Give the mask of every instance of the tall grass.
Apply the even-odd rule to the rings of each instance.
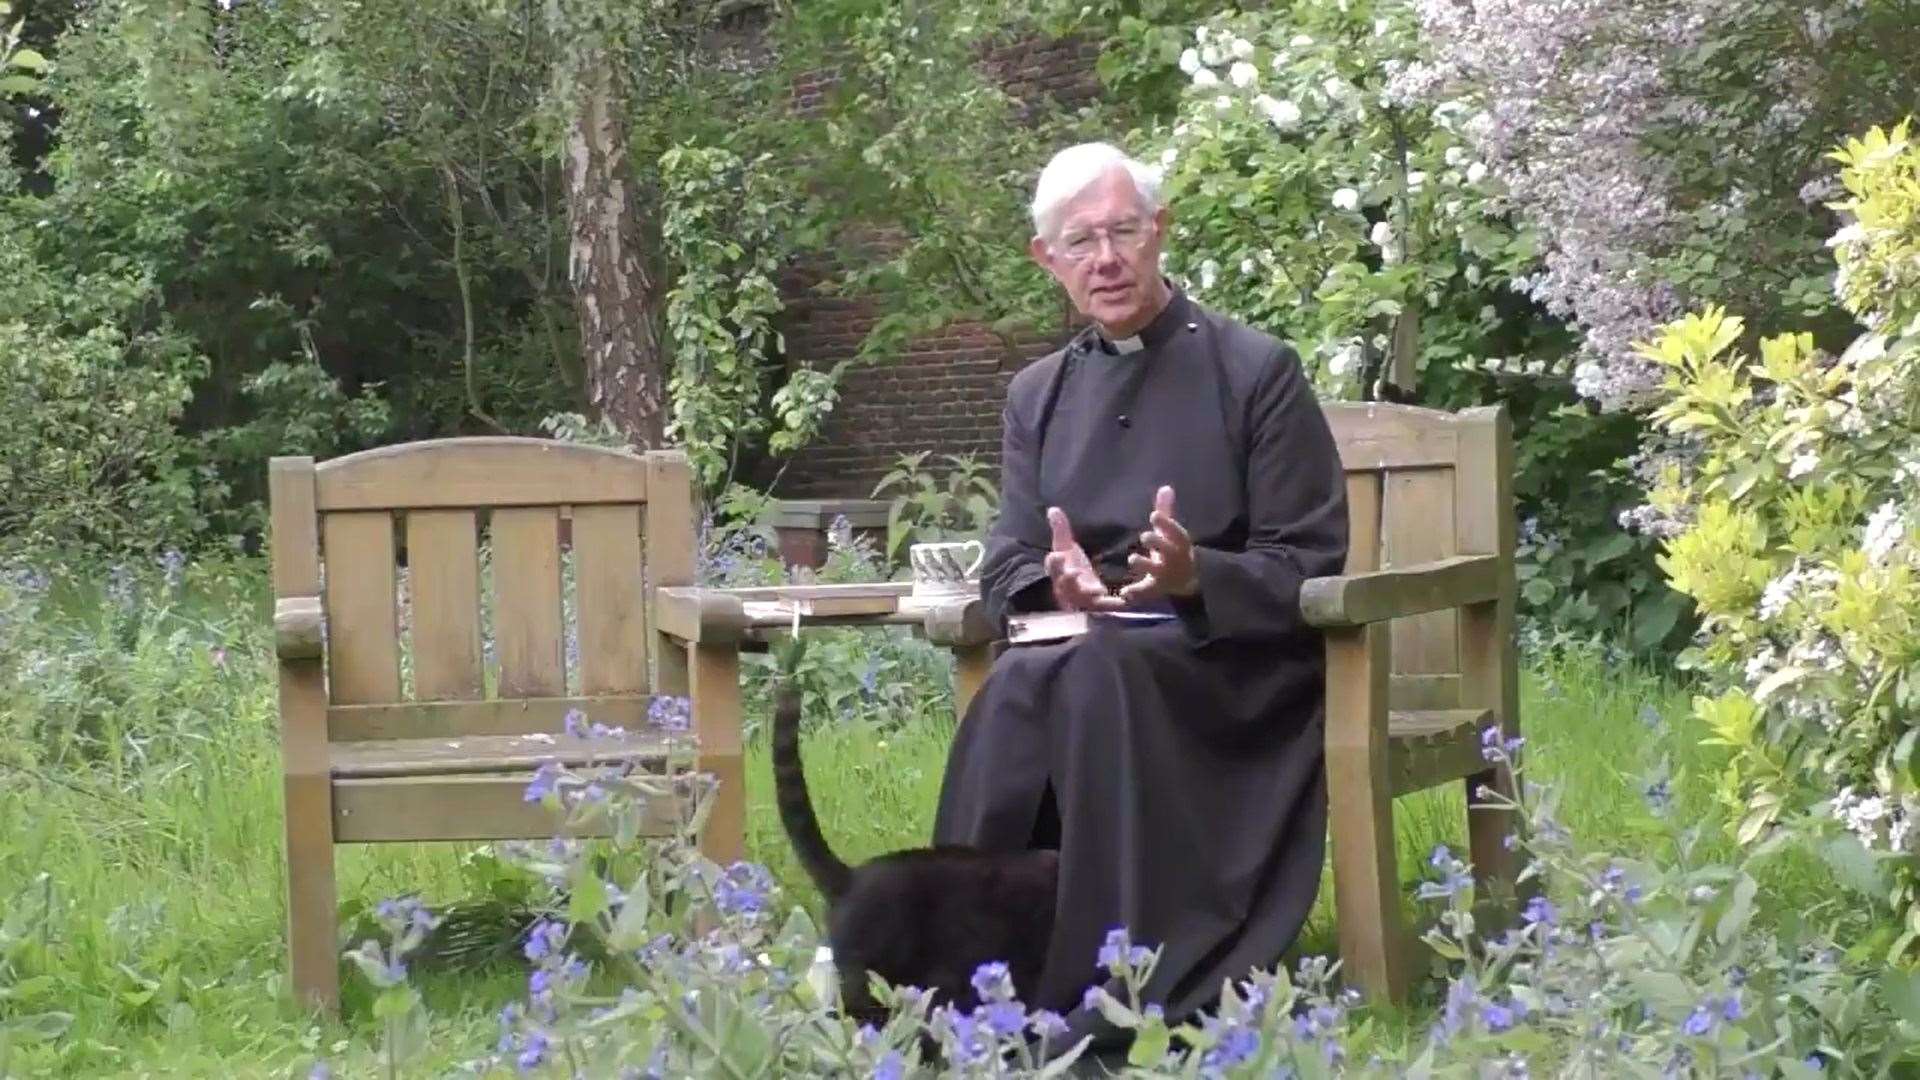
[[[245,562],[194,566],[176,586],[156,569],[112,590],[73,581],[43,589],[0,582],[0,908],[51,900],[48,915],[0,975],[0,1019],[55,1010],[73,1015],[71,1027],[53,1043],[14,1049],[11,1067],[18,1075],[302,1075],[314,1057],[369,1066],[377,1038],[358,976],[349,977],[345,1021],[321,1024],[290,1005],[284,971],[284,892],[275,697],[261,569]],[[1659,677],[1576,658],[1534,667],[1523,682],[1523,725],[1538,780],[1561,785],[1564,821],[1586,842],[1656,856],[1671,833],[1642,800],[1641,768],[1662,753],[1676,763],[1675,814],[1709,818],[1712,754],[1700,745],[1680,692]],[[934,709],[892,719],[810,720],[805,749],[814,793],[833,844],[851,859],[926,840],[953,722],[949,711]],[[473,898],[500,886],[499,872],[470,845],[387,845],[338,849],[337,883],[349,919],[379,899],[412,892],[437,903]],[[448,1067],[491,1044],[491,1013],[520,992],[520,972],[511,961],[419,972],[434,1018],[432,1067]],[[1395,807],[1402,874],[1410,888],[1434,844],[1464,845],[1463,795],[1458,786],[1401,799]],[[754,722],[749,750],[750,854],[769,865],[795,901],[817,908],[817,898],[792,861],[773,810],[763,724]],[[1805,909],[1832,889],[1808,864],[1787,860],[1768,883],[1775,905]],[[1329,878],[1300,950],[1325,953],[1335,948]]]

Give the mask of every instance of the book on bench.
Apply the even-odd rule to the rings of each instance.
[[[1127,625],[1146,624],[1169,621],[1178,617],[1170,613],[1138,611],[1049,611],[1008,616],[1008,644],[1018,644],[1062,640],[1082,635],[1089,631],[1095,622],[1108,622]]]

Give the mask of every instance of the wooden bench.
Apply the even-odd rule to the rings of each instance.
[[[1349,500],[1350,538],[1346,575],[1307,581],[1300,599],[1304,619],[1323,630],[1327,648],[1326,745],[1336,912],[1344,977],[1367,994],[1405,1002],[1417,943],[1402,920],[1391,805],[1398,796],[1458,781],[1467,789],[1471,857],[1480,898],[1510,907],[1518,868],[1502,840],[1514,828],[1511,812],[1475,806],[1480,785],[1510,794],[1512,778],[1483,759],[1482,732],[1498,726],[1508,739],[1518,735],[1511,429],[1504,408],[1447,411],[1387,404],[1329,403],[1324,407],[1342,458]],[[659,599],[661,624],[682,639],[740,649],[788,628],[791,619],[751,611],[771,590],[667,589]],[[999,647],[976,599],[885,616],[806,620],[806,624],[906,623],[923,626],[928,638],[956,651],[955,710],[962,715]]]
[[[1458,781],[1466,790],[1469,844],[1478,900],[1493,910],[1513,904],[1519,866],[1503,840],[1517,825],[1511,812],[1489,807],[1475,794],[1482,785],[1510,796],[1513,780],[1507,769],[1491,767],[1482,754],[1482,732],[1497,727],[1507,739],[1519,734],[1515,615],[1513,456],[1510,420],[1501,406],[1453,412],[1397,405],[1331,402],[1324,407],[1345,469],[1349,506],[1349,553],[1345,575],[1305,582],[1300,600],[1304,618],[1324,631],[1326,642],[1326,745],[1336,912],[1344,978],[1371,996],[1406,1001],[1416,943],[1402,921],[1392,810],[1395,797]]]
[[[290,963],[296,995],[305,1003],[336,1010],[339,990],[333,847],[338,843],[545,838],[561,831],[555,814],[522,796],[539,762],[661,758],[663,742],[645,735],[618,745],[567,738],[563,718],[576,707],[591,721],[643,733],[655,695],[690,698],[699,773],[719,782],[701,840],[704,853],[724,865],[743,854],[744,790],[735,651],[680,639],[657,623],[650,597],[661,589],[692,584],[695,572],[694,511],[687,463],[677,451],[634,454],[532,438],[459,438],[386,447],[317,464],[307,457],[277,457],[270,464],[271,539],[284,784]],[[569,665],[563,596],[563,531],[575,573],[577,661]],[[411,625],[400,627],[397,569],[405,561]],[[494,567],[491,596],[481,594],[483,537]],[[675,815],[649,807],[650,832],[670,828]],[[497,663],[488,660],[481,630],[490,612]]]

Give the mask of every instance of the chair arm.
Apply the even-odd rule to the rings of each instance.
[[[321,600],[316,595],[276,599],[274,626],[276,655],[282,660],[318,659],[322,656],[324,619]]]
[[[653,602],[654,625],[656,629],[688,643],[711,644],[739,643],[744,638],[749,622],[740,597],[728,591],[693,587],[664,587],[655,590]]]
[[[990,644],[999,637],[987,614],[985,603],[977,597],[958,597],[952,600],[940,602],[926,611],[922,625],[928,642],[950,648],[966,648]]]
[[[1350,575],[1313,578],[1302,583],[1299,604],[1306,623],[1322,628],[1359,626],[1498,598],[1503,561],[1496,555],[1463,555],[1402,567]]]

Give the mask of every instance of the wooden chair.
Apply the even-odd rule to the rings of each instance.
[[[1465,783],[1476,899],[1511,905],[1519,868],[1502,841],[1515,826],[1511,812],[1478,806],[1480,785],[1511,795],[1512,777],[1483,758],[1482,732],[1496,726],[1510,739],[1518,734],[1511,428],[1504,408],[1474,408],[1459,413],[1384,404],[1329,403],[1325,408],[1346,473],[1351,529],[1346,575],[1306,581],[1299,601],[1306,621],[1323,629],[1326,643],[1326,746],[1336,911],[1344,976],[1369,995],[1406,1001],[1415,943],[1402,922],[1391,802],[1401,795],[1456,781]]]
[[[691,584],[696,570],[693,506],[686,458],[678,452],[626,453],[532,438],[454,438],[387,447],[319,463],[308,457],[277,457],[270,464],[271,535],[284,785],[291,972],[302,1002],[337,1010],[339,986],[333,846],[342,843],[543,838],[560,831],[553,813],[522,798],[538,762],[657,758],[662,745],[643,736],[618,751],[565,736],[564,716],[577,707],[592,721],[643,732],[653,694],[691,697],[700,773],[719,781],[702,838],[703,852],[724,865],[744,852],[744,781],[734,654],[662,634],[650,608],[657,589]],[[576,586],[577,663],[569,673],[562,585],[563,531],[569,534]],[[403,646],[395,586],[402,551],[408,572],[412,615]],[[481,596],[481,534],[492,545],[493,595]],[[490,605],[497,665],[488,661],[481,634],[483,605]],[[411,657],[411,695],[403,693],[403,655]],[[663,811],[653,822],[662,832],[674,818]]]

